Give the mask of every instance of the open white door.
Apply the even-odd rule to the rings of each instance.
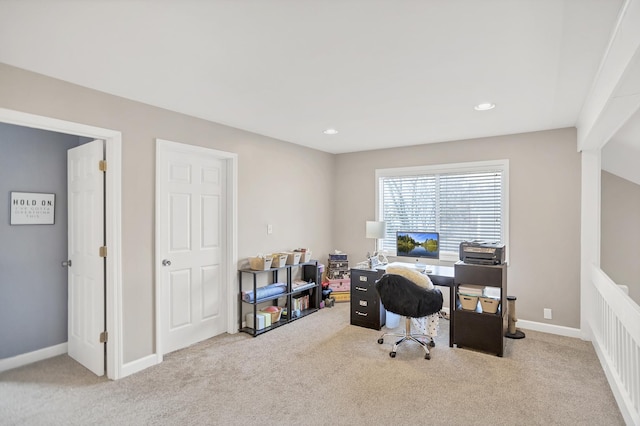
[[[226,189],[226,163],[213,150],[165,141],[158,140],[156,176],[157,230],[156,238],[160,303],[160,350],[162,354],[168,353],[225,332],[227,323],[226,284],[224,280],[224,255],[226,219],[225,193]]]
[[[68,195],[68,249],[69,257],[68,280],[68,355],[97,375],[102,376],[105,372],[105,344],[101,342],[101,334],[105,329],[105,264],[100,252],[104,242],[104,172],[100,170],[99,165],[104,156],[103,140],[96,140],[69,150],[67,155]]]

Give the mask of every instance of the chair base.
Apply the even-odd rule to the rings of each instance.
[[[390,357],[395,358],[398,346],[404,342],[411,341],[418,343],[425,351],[425,359],[429,360],[431,358],[430,354],[429,347],[435,347],[435,343],[432,337],[430,336],[419,333],[411,333],[411,318],[406,316],[405,323],[405,328],[403,333],[384,333],[378,340],[378,344],[383,344],[385,336],[401,337],[394,344],[391,352],[389,353]],[[427,341],[420,340],[420,338],[427,339]]]

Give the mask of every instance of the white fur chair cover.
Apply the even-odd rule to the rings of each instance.
[[[412,267],[396,263],[390,263],[386,269],[386,273],[391,274],[400,275],[412,281],[418,285],[425,288],[431,289],[435,288],[428,275],[422,273]],[[412,318],[412,325],[421,333],[435,338],[437,335],[439,320],[439,312],[422,318]]]

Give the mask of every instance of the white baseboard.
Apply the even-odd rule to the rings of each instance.
[[[67,353],[68,349],[67,342],[57,345],[41,349],[31,352],[0,360],[0,372],[1,372],[16,368],[46,359]]]
[[[516,327],[530,330],[544,332],[568,337],[572,337],[576,338],[585,339],[585,337],[580,329],[572,328],[568,327],[542,323],[524,320],[518,320],[516,323]]]
[[[122,365],[118,379],[120,379],[148,368],[158,364],[162,361],[162,357],[156,354],[152,354],[147,356],[131,362]]]

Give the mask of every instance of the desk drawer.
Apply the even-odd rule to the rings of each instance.
[[[356,300],[358,301],[351,300],[351,314],[350,323],[353,325],[380,330],[385,323],[386,317],[386,312],[379,303],[374,303],[363,300]]]

